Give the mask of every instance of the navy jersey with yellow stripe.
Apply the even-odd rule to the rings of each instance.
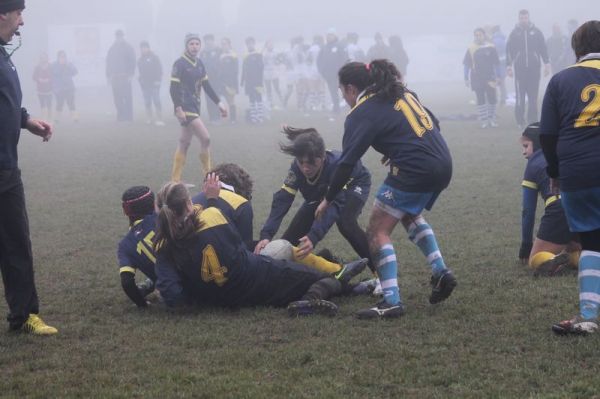
[[[557,198],[552,192],[550,188],[550,179],[546,171],[547,164],[542,150],[540,149],[532,154],[527,163],[522,184],[522,186],[534,190],[539,193],[543,201],[548,205],[557,199]]]
[[[600,169],[599,165],[600,143],[600,54],[591,54],[582,61],[554,75],[548,84],[543,101],[541,123],[541,135],[559,136],[556,149],[559,161],[558,168],[561,191],[575,191],[595,187],[600,187]]]
[[[419,101],[414,93],[407,91],[395,103],[381,100],[377,95],[362,96],[346,118],[344,129],[343,149],[340,164],[355,165],[371,146],[391,161],[390,171],[384,183],[400,190],[410,192],[433,192],[440,191],[449,185],[452,172],[452,162],[449,150],[440,132],[438,121]]]
[[[217,207],[203,208],[195,204],[195,214],[201,226],[194,236],[184,242],[179,242],[176,248],[166,251],[159,246],[156,269],[158,277],[157,286],[167,305],[178,304],[185,298],[196,303],[206,303],[225,306],[264,305],[282,306],[291,300],[297,300],[308,288],[311,284],[326,276],[315,270],[309,270],[300,265],[281,261],[275,261],[269,258],[254,254],[246,249],[236,229],[231,226],[226,218]],[[295,290],[290,290],[288,284],[282,285],[286,280],[286,275],[289,271],[303,273],[298,280],[291,284]]]
[[[238,194],[222,188],[216,201],[216,205],[221,211],[234,225],[248,249],[253,248],[253,209],[250,201]],[[205,209],[208,205],[206,196],[202,191],[192,198],[192,203],[202,205]]]
[[[171,76],[171,83],[179,83],[178,88],[175,92],[171,91],[171,94],[175,107],[182,106],[186,111],[190,108],[195,111],[198,107],[200,102],[200,95],[203,82],[208,80],[206,69],[201,60],[197,58],[190,58],[189,54],[185,54],[173,64]]]
[[[135,273],[138,269],[153,281],[156,281],[155,266],[156,259],[153,248],[153,239],[155,235],[156,218],[156,214],[152,214],[134,222],[126,236],[119,242],[117,254],[120,269],[120,273],[128,272]]]
[[[465,73],[465,80],[470,79],[472,89],[476,90],[480,88],[485,88],[490,82],[494,82],[499,75],[500,61],[495,46],[490,43],[479,44],[473,43],[466,52],[463,62]]]
[[[293,203],[296,193],[299,191],[306,202],[319,202],[323,199],[335,171],[341,159],[341,152],[327,150],[323,166],[317,177],[312,180],[306,178],[297,163],[293,161],[281,189],[274,194],[270,214],[261,231],[260,239],[272,239],[279,229],[281,222]],[[343,207],[347,195],[354,195],[359,197],[363,203],[367,200],[370,191],[371,181],[370,171],[358,161],[353,168],[350,180],[341,192],[337,194],[333,202],[335,206],[328,209],[320,220],[314,222],[309,236],[315,245],[320,241],[339,216],[339,208]]]

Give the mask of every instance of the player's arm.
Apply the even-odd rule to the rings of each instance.
[[[547,173],[550,178],[555,179],[559,178],[559,161],[557,153],[558,134],[560,127],[559,113],[553,88],[554,77],[548,85],[542,104],[542,113],[540,121],[540,142],[547,164]]]
[[[253,210],[250,202],[249,201],[237,207],[236,213],[236,217],[235,224],[240,235],[248,250],[254,250],[253,241]]]
[[[178,67],[176,62],[173,68],[170,80],[170,95],[175,109],[179,108],[183,106],[183,88],[181,80],[181,75]]]
[[[260,240],[264,240],[266,239],[271,240],[277,232],[283,219],[289,210],[295,199],[296,190],[289,187],[285,185],[278,191],[274,193],[269,217],[263,226],[260,233]]]
[[[206,78],[202,80],[202,87],[211,100],[216,104],[219,104],[220,100],[219,96],[218,96],[207,77]]]
[[[157,260],[155,271],[157,276],[156,287],[159,291],[166,305],[170,307],[178,307],[185,304],[185,298],[183,288],[182,278],[174,267],[166,260],[164,256],[159,253]]]
[[[318,242],[322,240],[334,223],[338,220],[343,202],[344,193],[340,193],[336,199],[326,209],[320,218],[315,218],[307,237],[311,240],[313,247],[317,245]]]
[[[135,282],[135,278],[136,268],[133,266],[134,262],[128,255],[127,251],[122,242],[118,245],[117,256],[120,268],[119,269],[121,285],[125,294],[139,307],[145,307],[147,304],[143,294],[139,290]]]
[[[522,190],[522,218],[521,222],[522,226],[522,232],[521,245],[519,251],[519,259],[526,261],[529,257],[532,248],[533,238],[533,233],[537,203],[537,197],[538,193],[537,186],[532,182],[524,180]]]

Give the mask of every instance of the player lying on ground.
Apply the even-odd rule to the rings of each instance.
[[[346,118],[343,140],[343,151],[324,199],[317,209],[317,219],[325,214],[338,194],[347,183],[360,159],[371,146],[388,160],[390,169],[384,184],[380,187],[373,207],[367,232],[371,252],[384,293],[384,300],[372,308],[357,312],[358,318],[400,317],[404,312],[397,280],[398,274],[397,260],[390,236],[397,223],[401,222],[411,239],[425,255],[432,272],[431,282],[432,292],[429,300],[431,304],[443,301],[451,294],[457,283],[455,278],[444,262],[431,226],[425,220],[422,215],[424,209],[430,210],[442,190],[448,186],[452,172],[452,163],[450,153],[440,132],[438,121],[402,83],[402,78],[394,64],[386,60],[376,60],[368,64],[352,61],[339,70],[339,84],[345,100],[352,109]]]
[[[238,233],[229,223],[227,219],[215,205],[220,189],[218,177],[212,174],[207,177],[204,190],[208,199],[208,208],[192,204],[187,188],[183,184],[171,182],[164,186],[158,194],[157,203],[158,212],[156,245],[157,261],[156,267],[158,288],[167,305],[176,306],[184,303],[205,304],[233,307],[263,305],[270,306],[287,306],[291,315],[319,313],[329,315],[336,314],[337,306],[326,299],[350,289],[349,284],[350,279],[360,273],[366,266],[366,260],[354,261],[338,279],[296,263],[277,260],[254,254],[246,249]]]
[[[528,126],[522,134],[521,141],[524,156],[528,160],[522,184],[523,203],[522,216],[522,240],[519,252],[519,257],[523,263],[528,263],[537,275],[554,275],[560,273],[567,266],[577,267],[580,250],[576,235],[570,232],[561,203],[560,195],[553,193],[550,184],[550,180],[546,171],[547,164],[540,146],[539,137],[539,123],[535,123]],[[532,242],[533,231],[538,198],[538,191],[545,205],[544,214],[541,220],[536,239]]]
[[[122,288],[127,296],[139,307],[147,306],[146,296],[154,291],[154,284],[156,280],[154,245],[153,241],[155,234],[156,217],[154,205],[154,194],[147,186],[133,186],[125,191],[122,196],[122,210],[129,220],[129,233],[119,242],[117,253]],[[138,269],[148,278],[144,283],[136,285],[135,275]]]
[[[363,258],[370,258],[366,235],[357,220],[368,197],[371,183],[370,172],[358,161],[350,173],[351,181],[331,200],[332,204],[319,220],[315,220],[314,213],[319,203],[323,198],[331,179],[332,174],[338,164],[341,154],[337,151],[326,151],[323,139],[315,128],[297,129],[286,126],[282,129],[291,143],[287,145],[281,144],[281,151],[294,157],[287,176],[281,189],[274,194],[270,214],[260,233],[260,239],[254,251],[257,255],[276,234],[283,219],[293,203],[297,192],[302,194],[304,201],[281,238],[300,248],[296,254],[300,259],[311,253],[318,242],[322,240],[334,223],[359,256]],[[373,263],[369,262],[372,268]]]
[[[600,159],[600,21],[588,21],[578,28],[572,36],[572,46],[578,61],[575,65],[554,75],[547,86],[542,109],[540,142],[548,165],[548,174],[555,186],[559,184],[562,204],[570,230],[579,234],[582,250],[579,262],[579,290],[580,312],[576,317],[556,324],[551,328],[558,334],[585,334],[595,332],[598,328],[598,318],[600,306],[600,169],[598,160]]]

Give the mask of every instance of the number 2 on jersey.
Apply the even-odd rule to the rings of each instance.
[[[225,274],[227,272],[227,268],[222,266],[221,265],[216,252],[212,245],[208,244],[205,248],[202,255],[201,273],[201,277],[203,281],[208,283],[213,281],[219,286],[223,286],[228,280]]]
[[[581,98],[582,102],[586,103],[590,102],[585,107],[575,122],[574,126],[575,128],[600,126],[600,85],[596,84],[585,86],[581,93]],[[592,98],[590,94],[594,93]]]
[[[394,107],[398,111],[402,112],[418,137],[422,137],[426,131],[430,131],[433,130],[433,122],[429,114],[416,98],[411,93],[407,92],[403,98],[398,99]]]

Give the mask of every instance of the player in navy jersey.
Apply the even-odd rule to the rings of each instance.
[[[423,209],[430,210],[441,191],[449,185],[452,172],[452,160],[447,146],[440,133],[438,121],[419,101],[415,94],[407,89],[402,82],[402,78],[395,65],[386,60],[375,60],[368,64],[352,61],[339,70],[340,89],[348,105],[352,108],[345,121],[343,141],[343,151],[324,199],[318,207],[316,213],[317,218],[323,217],[333,200],[348,181],[360,159],[371,146],[383,155],[390,169],[387,177],[377,193],[367,232],[371,253],[384,294],[384,300],[372,308],[357,312],[358,318],[400,317],[404,312],[397,280],[398,265],[390,236],[397,223],[401,222],[407,231],[410,239],[420,248],[432,270],[430,303],[434,304],[444,300],[450,295],[456,285],[456,279],[445,265],[432,229],[422,216]]]
[[[135,186],[126,190],[122,196],[122,205],[124,214],[129,218],[130,229],[126,236],[119,242],[117,253],[122,288],[128,297],[139,307],[145,307],[147,303],[145,297],[154,290],[154,284],[156,280],[154,246],[153,240],[155,235],[156,215],[154,211],[154,194],[147,186]],[[149,279],[142,284],[136,286],[135,275],[138,269]]]
[[[557,334],[585,334],[595,332],[598,328],[598,315],[600,304],[600,169],[598,160],[600,159],[600,21],[588,21],[576,30],[572,37],[572,47],[578,60],[576,64],[554,75],[549,83],[543,100],[540,139],[544,154],[548,164],[547,170],[554,186],[559,186],[562,203],[571,231],[578,233],[582,249],[579,264],[579,289],[580,311],[576,317],[556,324],[552,327]]]
[[[474,32],[474,42],[468,49],[463,60],[465,84],[476,93],[479,120],[481,124],[481,128],[497,127],[496,116],[496,107],[497,101],[496,90],[496,86],[500,76],[500,64],[498,55],[495,46],[487,40],[485,31],[481,28],[477,28]]]
[[[524,155],[528,160],[522,183],[522,238],[519,257],[523,263],[527,263],[534,270],[536,275],[556,275],[569,266],[577,267],[579,255],[579,246],[573,233],[570,233],[561,203],[560,195],[554,194],[550,187],[550,180],[546,172],[547,164],[540,146],[539,135],[539,123],[535,123],[528,126],[523,133],[521,140]],[[538,192],[544,203],[544,214],[541,220],[536,239],[532,241],[538,197]]]
[[[297,192],[302,194],[304,201],[282,237],[300,249],[298,256],[302,258],[311,252],[318,242],[322,240],[333,224],[336,223],[340,232],[362,259],[370,257],[365,231],[358,224],[357,220],[368,197],[371,184],[370,173],[359,161],[351,172],[351,181],[335,197],[331,206],[320,220],[315,220],[314,213],[326,191],[341,154],[336,151],[326,151],[323,139],[314,128],[304,129],[297,129],[285,126],[283,131],[291,142],[289,145],[281,145],[281,151],[295,158],[291,165],[286,178],[281,189],[274,194],[270,214],[260,233],[260,240],[255,249],[256,254],[275,236],[283,219],[293,203]]]
[[[156,243],[157,263],[157,287],[168,306],[176,306],[185,302],[233,307],[261,305],[272,306],[287,306],[291,315],[318,313],[334,315],[338,307],[325,299],[349,289],[348,281],[364,269],[367,260],[361,260],[348,267],[344,277],[338,279],[296,263],[284,261],[277,261],[267,257],[256,255],[246,249],[238,233],[215,205],[220,190],[219,179],[215,174],[209,174],[204,185],[204,190],[208,199],[208,207],[194,206],[185,185],[178,183],[169,183],[162,188],[157,197],[158,214]]]
[[[200,95],[202,87],[211,99],[219,106],[223,118],[227,117],[227,108],[220,100],[209,82],[205,67],[198,57],[201,46],[201,42],[199,36],[195,34],[188,34],[185,38],[185,53],[174,63],[171,78],[170,94],[175,108],[175,115],[182,126],[182,130],[178,147],[175,153],[171,177],[173,181],[180,181],[188,150],[193,136],[197,137],[201,144],[200,160],[206,174],[211,168],[210,147],[210,139],[208,131],[200,118]]]

